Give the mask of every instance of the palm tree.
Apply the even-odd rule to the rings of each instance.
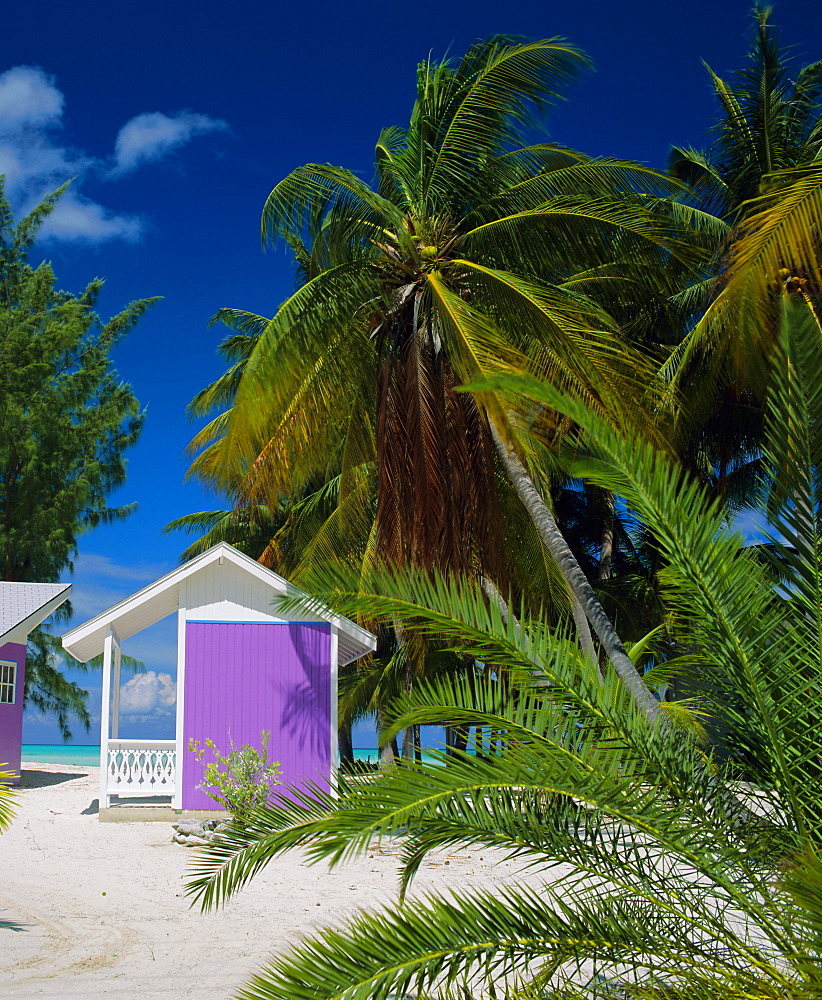
[[[771,21],[772,8],[760,5],[755,8],[756,31],[746,67],[729,83],[707,68],[723,113],[716,126],[717,139],[707,151],[674,146],[670,156],[670,172],[688,188],[690,203],[714,221],[714,262],[695,283],[673,297],[674,311],[679,313],[686,335],[665,370],[684,389],[681,449],[684,458],[731,508],[747,498],[760,472],[758,458],[769,367],[767,362],[779,325],[772,319],[751,325],[745,306],[741,317],[725,324],[724,307],[710,308],[735,268],[738,242],[750,228],[748,219],[760,209],[763,195],[774,196],[781,186],[773,180],[787,170],[816,167],[822,160],[822,61],[805,66],[793,77]]]
[[[378,580],[370,595],[350,594],[350,607],[417,622],[482,661],[520,670],[521,682],[513,697],[492,681],[478,690],[452,681],[415,692],[399,705],[393,727],[452,719],[502,733],[499,754],[463,755],[447,767],[419,764],[299,805],[283,797],[199,853],[188,889],[205,907],[219,905],[283,850],[303,845],[313,859],[334,862],[369,849],[375,837],[402,837],[402,893],[430,850],[458,845],[499,848],[545,876],[542,887],[430,897],[355,918],[346,928],[313,935],[256,975],[241,994],[250,1000],[360,1000],[398,996],[547,1000],[612,995],[660,1000],[730,997],[818,997],[822,964],[822,805],[818,735],[822,706],[822,369],[817,326],[799,289],[782,289],[779,346],[767,421],[766,458],[773,487],[763,499],[782,576],[781,584],[727,524],[722,510],[669,454],[641,438],[628,439],[586,404],[534,379],[522,386],[533,399],[562,411],[583,429],[591,458],[574,471],[622,496],[655,537],[665,558],[668,607],[679,632],[694,644],[693,670],[705,681],[702,710],[723,722],[731,736],[729,757],[672,729],[651,728],[610,669],[602,680],[566,636],[535,621],[511,622],[475,583],[398,574]]]
[[[689,249],[652,196],[666,187],[654,172],[615,160],[593,160],[552,144],[522,145],[541,112],[557,98],[557,89],[587,61],[577,50],[558,38],[526,43],[498,36],[475,44],[458,64],[425,62],[419,69],[417,98],[408,128],[386,128],[376,146],[377,181],[373,189],[345,168],[313,163],[297,169],[273,189],[263,210],[263,239],[288,241],[300,262],[299,287],[262,330],[257,317],[238,316],[260,334],[239,378],[235,400],[197,470],[219,485],[241,488],[243,502],[253,504],[296,489],[333,461],[342,477],[341,496],[353,471],[374,461],[378,483],[374,547],[389,562],[447,572],[479,574],[507,594],[510,577],[495,472],[499,462],[567,582],[582,641],[591,627],[650,716],[657,710],[545,504],[546,483],[518,425],[493,392],[459,393],[457,387],[500,372],[530,368],[563,385],[576,387],[599,406],[615,408],[634,392],[642,359],[624,349],[604,305],[584,293],[590,286],[624,310],[629,281],[608,276],[609,269],[632,277]],[[560,438],[566,427],[548,413],[533,414]]]
[[[747,213],[747,203],[762,193],[762,181],[768,174],[813,163],[822,156],[822,61],[805,66],[792,80],[789,64],[780,50],[771,18],[773,8],[759,4],[754,8],[756,30],[746,68],[736,74],[736,83],[728,83],[707,67],[716,96],[724,112],[716,126],[717,140],[709,150],[674,146],[669,156],[669,166],[673,175],[688,187],[702,208],[732,225]]]

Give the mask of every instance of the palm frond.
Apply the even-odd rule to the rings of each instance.
[[[11,784],[14,775],[4,770],[0,769],[0,834],[9,827],[14,815],[15,811],[16,800],[15,791]]]

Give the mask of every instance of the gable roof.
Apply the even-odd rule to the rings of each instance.
[[[226,560],[269,588],[273,597],[305,598],[308,614],[313,618],[330,623],[338,629],[338,663],[345,664],[376,648],[376,637],[343,616],[315,607],[308,595],[276,573],[257,562],[227,543],[221,542],[156,581],[64,635],[62,640],[64,648],[79,661],[85,662],[103,651],[106,636],[112,628],[119,639],[124,640],[177,611],[181,606],[181,585],[210,567],[223,565]]]
[[[30,632],[40,624],[67,599],[71,590],[71,584],[51,583],[0,582],[0,644],[11,642],[25,643]]]

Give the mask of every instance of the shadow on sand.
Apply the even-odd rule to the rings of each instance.
[[[22,770],[20,788],[36,788],[49,786],[63,783],[72,780],[87,777],[86,772],[64,772],[42,771],[30,769]]]
[[[19,933],[29,930],[34,925],[6,919],[0,918],[0,932],[7,931]]]

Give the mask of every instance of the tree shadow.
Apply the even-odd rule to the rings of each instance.
[[[87,773],[42,771],[27,769],[22,771],[21,779],[19,788],[34,788],[45,787],[60,784],[68,781],[87,777]]]
[[[7,920],[0,918],[0,932],[5,931],[9,931],[17,933],[23,932],[29,930],[33,925],[11,920]]]

